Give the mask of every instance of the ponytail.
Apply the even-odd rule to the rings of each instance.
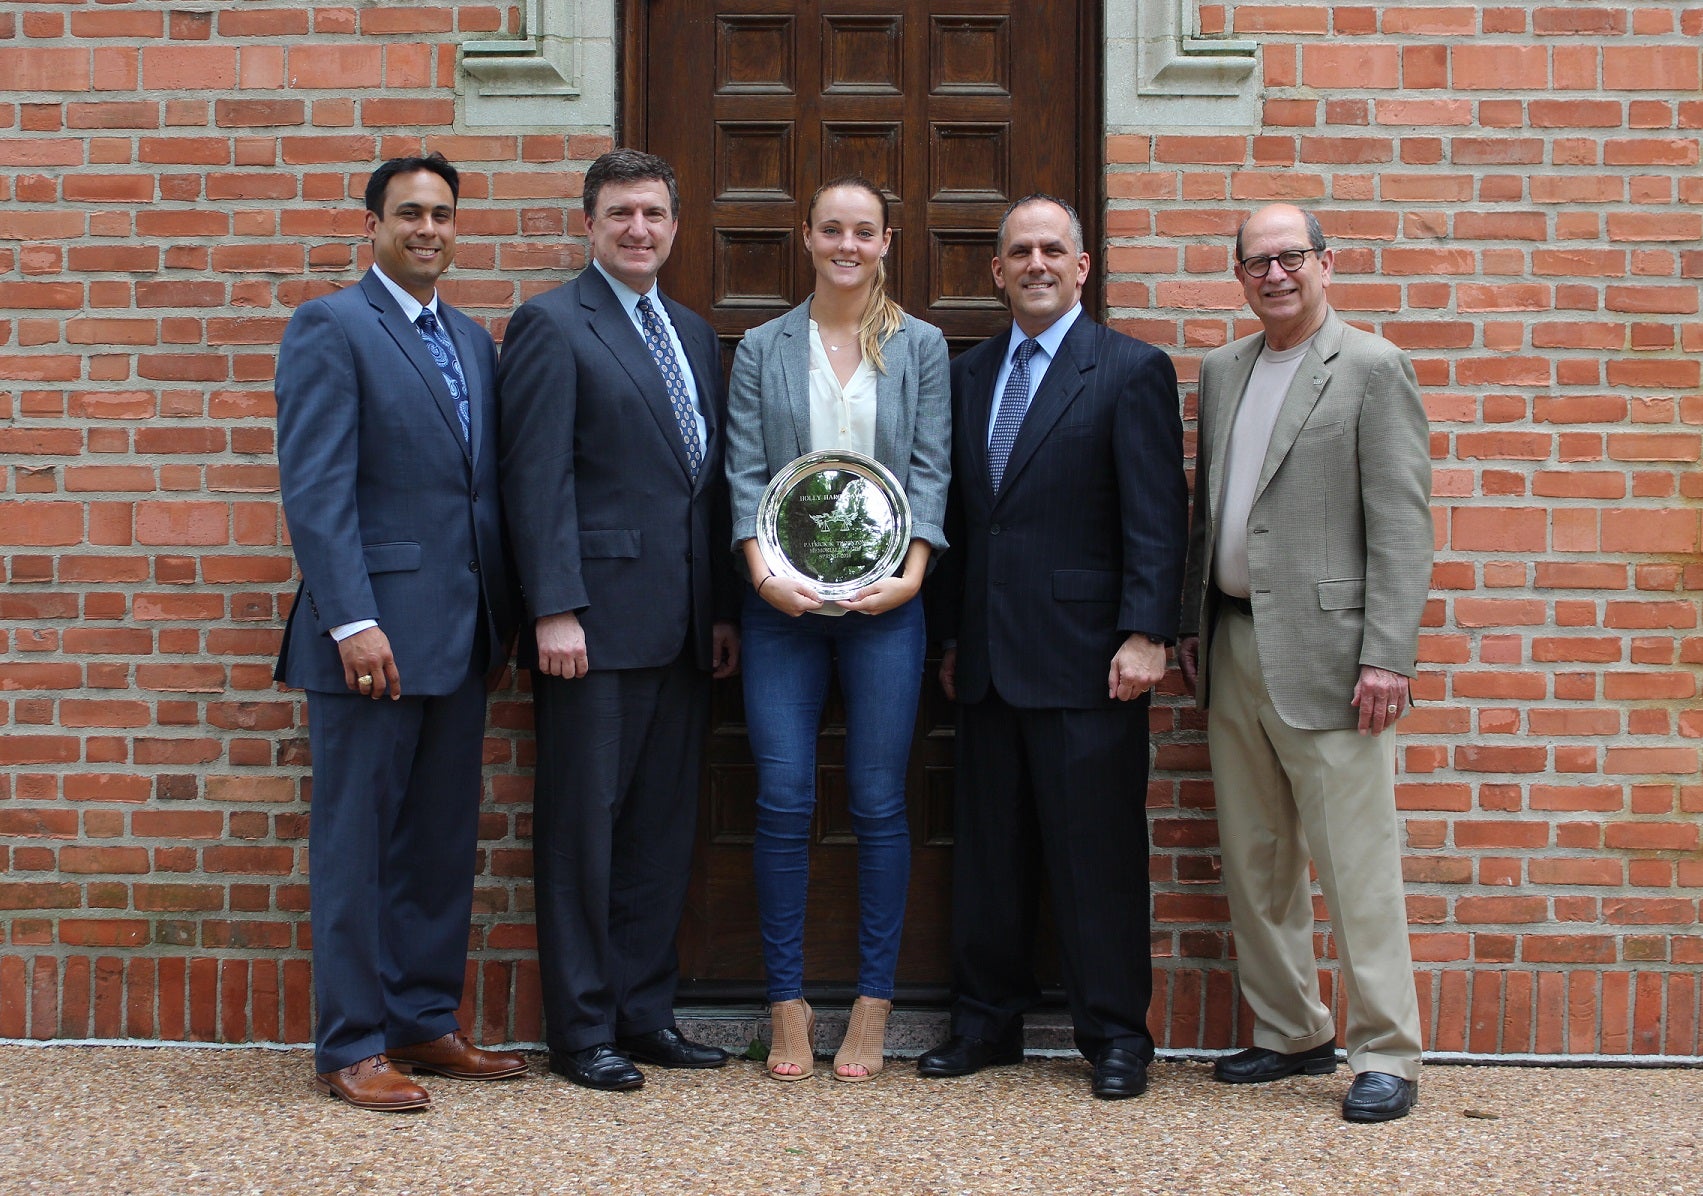
[[[870,295],[859,330],[859,341],[861,352],[875,370],[884,374],[886,371],[882,345],[902,327],[903,311],[899,304],[890,297],[886,290],[885,257],[878,260]]]

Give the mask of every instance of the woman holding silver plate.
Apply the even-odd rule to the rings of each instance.
[[[947,546],[942,530],[950,465],[950,404],[947,349],[941,331],[904,313],[886,293],[884,259],[892,235],[882,189],[864,178],[845,177],[823,184],[810,202],[802,236],[816,275],[814,293],[794,310],[747,333],[735,354],[730,390],[727,460],[736,548],[743,552],[751,583],[741,621],[745,712],[758,778],[754,866],[773,1032],[766,1073],[778,1081],[800,1080],[812,1074],[814,1016],[804,997],[803,950],[809,835],[815,803],[815,747],[831,672],[836,666],[846,709],[846,771],[849,813],[857,839],[860,911],[858,996],[831,1074],[842,1081],[866,1081],[881,1070],[910,870],[905,778],[922,677],[926,633],[918,593],[932,554]]]

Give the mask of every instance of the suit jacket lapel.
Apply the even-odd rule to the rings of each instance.
[[[1087,373],[1094,368],[1093,323],[1085,314],[1080,314],[1066,335],[1034,394],[1020,427],[1003,475],[1001,495],[1006,493],[1053,426],[1085,386]]]
[[[1254,502],[1258,500],[1286,456],[1329,380],[1331,369],[1328,363],[1336,354],[1341,342],[1342,326],[1331,312],[1318,332],[1296,372],[1279,411],[1254,492]]]
[[[1262,334],[1242,349],[1233,361],[1212,398],[1224,410],[1215,413],[1210,451],[1216,474],[1210,499],[1212,512],[1221,511],[1223,490],[1228,475],[1226,467],[1232,430],[1245,395],[1247,384],[1264,343],[1264,338]]]
[[[791,415],[795,444],[793,457],[802,455],[810,449],[810,390],[809,381],[811,346],[809,336],[809,305],[807,301],[792,309],[783,317],[779,330],[781,336],[780,359],[784,380],[786,405]]]
[[[582,303],[592,310],[590,326],[631,379],[682,470],[689,471],[684,444],[676,424],[661,374],[644,340],[612,290],[595,267],[589,267],[580,274]]]
[[[379,279],[369,271],[363,278],[360,285],[369,302],[377,311],[380,324],[416,369],[433,397],[439,413],[470,462],[471,452],[466,439],[462,434],[454,400],[442,373],[421,337],[420,330],[408,321],[392,296]]]

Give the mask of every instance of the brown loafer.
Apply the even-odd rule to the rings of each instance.
[[[430,1106],[430,1098],[426,1090],[406,1078],[391,1066],[385,1055],[380,1053],[333,1072],[316,1074],[315,1086],[320,1092],[340,1099],[355,1107],[371,1111],[396,1112],[422,1109]]]
[[[453,1031],[437,1039],[407,1047],[388,1050],[388,1056],[393,1065],[402,1072],[425,1071],[451,1078],[465,1080],[500,1080],[524,1075],[529,1069],[526,1060],[518,1054],[485,1050],[473,1045],[461,1031]]]

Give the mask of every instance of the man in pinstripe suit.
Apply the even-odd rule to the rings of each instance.
[[[1179,661],[1186,680],[1206,709],[1225,876],[1243,991],[1255,1013],[1254,1047],[1217,1062],[1214,1077],[1226,1083],[1255,1083],[1336,1070],[1335,1028],[1318,988],[1308,864],[1314,863],[1333,921],[1347,1007],[1346,1046],[1355,1077],[1342,1107],[1348,1121],[1377,1122],[1405,1116],[1417,1099],[1421,1031],[1407,933],[1394,788],[1394,725],[1408,704],[1420,620],[1429,590],[1433,546],[1428,425],[1412,365],[1394,344],[1344,324],[1326,302],[1334,262],[1316,218],[1281,203],[1257,211],[1237,234],[1235,273],[1264,331],[1209,353],[1201,368],[1199,446]]]
[[[952,368],[954,455],[947,551],[936,586],[947,649],[940,668],[943,688],[959,702],[953,951],[955,996],[950,1039],[918,1060],[923,1076],[957,1076],[1020,1059],[1022,1013],[1039,998],[1030,955],[1040,886],[1048,884],[1078,1048],[1094,1063],[1093,1094],[1109,1100],[1143,1093],[1154,1046],[1145,1021],[1151,990],[1146,792],[1149,694],[1166,670],[1166,646],[1177,635],[1187,507],[1176,375],[1165,353],[1090,320],[1079,301],[1090,268],[1076,212],[1052,196],[1030,196],[1015,203],[1001,222],[992,273],[1013,311],[1014,327],[965,353]]]

